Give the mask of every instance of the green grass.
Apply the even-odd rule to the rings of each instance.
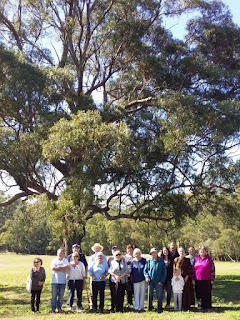
[[[88,307],[86,291],[84,289],[83,298],[83,304],[85,311],[81,314],[72,313],[70,314],[49,314],[50,309],[51,291],[51,278],[50,263],[53,258],[52,256],[42,256],[43,262],[47,275],[46,282],[42,293],[40,306],[41,314],[32,314],[30,310],[30,293],[25,290],[26,280],[33,262],[35,256],[27,255],[21,255],[10,253],[5,254],[0,254],[0,318],[11,319],[59,319],[85,319],[89,320],[100,319],[115,319],[119,320],[130,319],[143,319],[148,320],[153,319],[176,320],[197,320],[201,319],[212,320],[240,320],[240,263],[220,262],[216,262],[216,281],[213,288],[213,312],[210,314],[200,314],[194,311],[189,312],[177,313],[170,311],[159,315],[155,312],[147,312],[143,314],[136,314],[132,312],[126,312],[122,314],[107,314],[101,315],[91,314],[87,311]],[[110,293],[107,285],[105,293],[106,297],[105,302],[105,308],[110,309]],[[63,307],[65,308],[67,293],[65,290],[64,303]],[[147,300],[144,305],[147,306]]]

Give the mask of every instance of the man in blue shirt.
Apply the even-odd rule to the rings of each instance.
[[[62,309],[62,305],[63,299],[66,283],[66,272],[69,267],[69,266],[68,262],[66,258],[64,258],[64,250],[60,248],[57,252],[57,256],[56,258],[52,260],[51,264],[52,276],[52,298],[51,303],[52,313],[55,313],[56,307],[58,310],[58,312],[62,312],[61,307]]]
[[[144,274],[146,281],[147,282],[149,286],[148,295],[148,310],[151,311],[153,307],[152,305],[153,299],[153,294],[155,288],[156,292],[156,293],[158,301],[158,311],[159,313],[163,312],[162,306],[163,296],[163,284],[165,280],[166,276],[166,269],[165,264],[162,258],[158,257],[158,252],[156,248],[152,248],[150,251],[151,257],[147,262],[144,269]]]

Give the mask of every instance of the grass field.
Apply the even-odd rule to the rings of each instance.
[[[49,314],[50,309],[51,291],[51,280],[50,261],[54,258],[51,256],[42,256],[43,262],[47,275],[46,282],[41,297],[40,314],[32,314],[30,308],[30,293],[25,290],[26,280],[33,262],[35,256],[27,255],[20,255],[9,253],[0,254],[0,318],[5,319],[60,319],[84,319],[88,320],[99,319],[115,319],[119,320],[128,319],[141,319],[148,320],[153,319],[176,320],[204,319],[209,320],[240,320],[240,263],[222,262],[216,262],[216,281],[213,288],[213,312],[210,314],[202,314],[198,313],[194,310],[189,312],[176,313],[171,310],[162,314],[158,314],[155,312],[146,312],[143,314],[138,314],[131,312],[126,312],[122,314],[106,314],[100,315],[92,314],[87,311],[88,307],[86,291],[84,289],[83,300],[84,311],[80,314],[73,313],[59,314]],[[105,302],[105,308],[110,310],[110,293],[107,285],[105,293],[106,297]],[[66,312],[66,299],[67,293],[65,290],[64,303],[64,308]],[[144,305],[147,307],[147,300]]]

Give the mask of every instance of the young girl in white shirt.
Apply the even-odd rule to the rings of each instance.
[[[177,305],[180,312],[182,309],[182,297],[184,285],[184,280],[182,276],[181,275],[181,270],[176,268],[173,274],[173,277],[171,281],[173,293],[174,299],[174,311],[177,311]]]

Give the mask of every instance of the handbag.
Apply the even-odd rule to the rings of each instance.
[[[26,289],[27,291],[31,291],[32,287],[32,280],[30,276],[28,276],[27,279]]]

